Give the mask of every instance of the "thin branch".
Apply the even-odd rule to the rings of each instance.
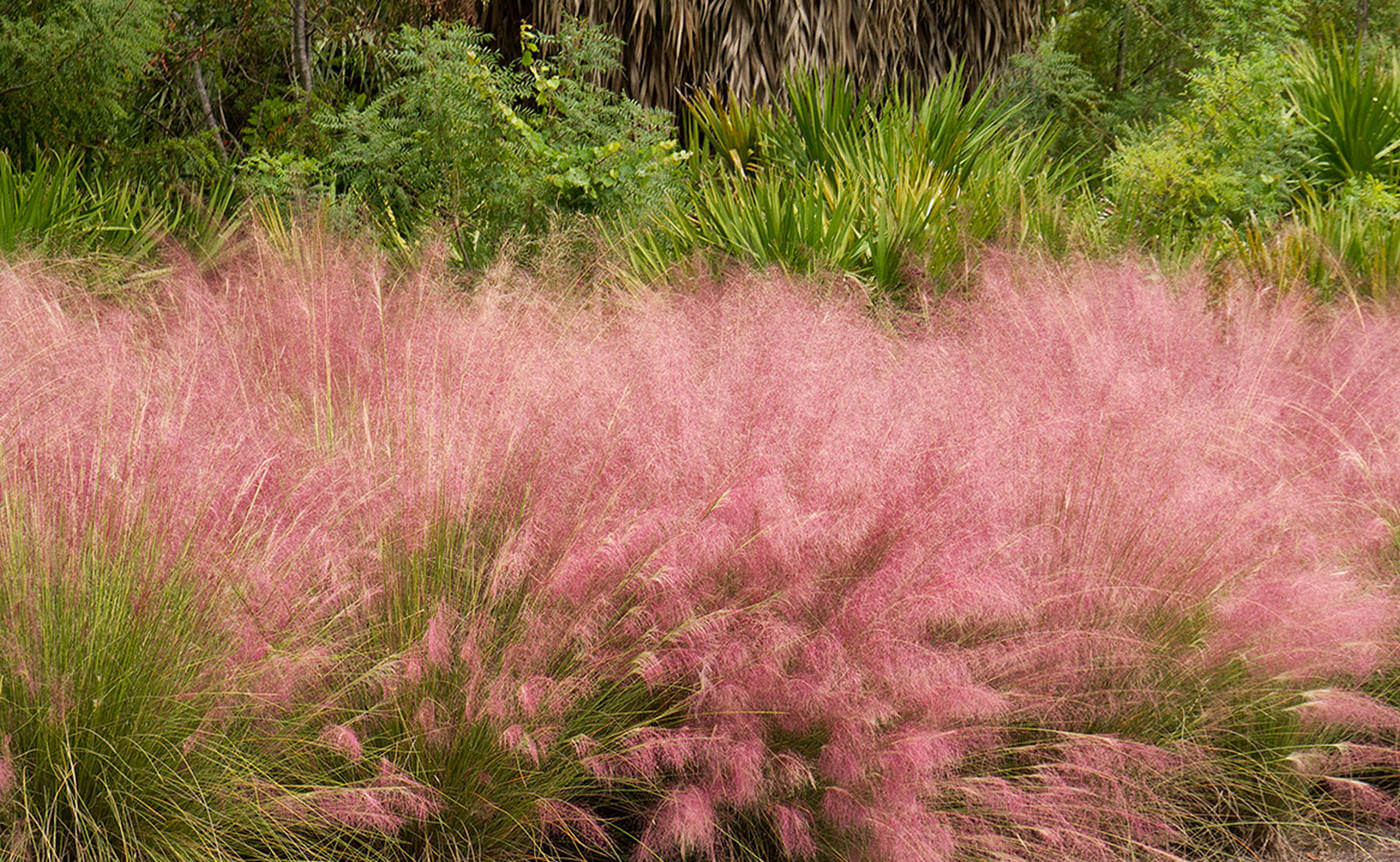
[[[221,157],[221,162],[227,163],[229,156],[227,148],[223,140],[223,129],[215,117],[202,71],[201,61],[196,56],[191,63],[193,83],[207,124],[212,132]]]

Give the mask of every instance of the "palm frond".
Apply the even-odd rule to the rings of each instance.
[[[694,88],[716,88],[739,98],[772,96],[780,91],[787,74],[834,66],[846,70],[863,88],[910,90],[934,82],[958,62],[977,78],[1023,44],[1042,15],[1045,0],[821,0],[763,0],[499,0],[484,8],[482,24],[497,34],[509,34],[523,18],[552,33],[566,14],[587,18],[626,40],[623,70],[612,84],[624,87],[642,103],[679,108],[682,96]]]

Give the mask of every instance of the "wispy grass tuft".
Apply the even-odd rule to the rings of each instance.
[[[140,527],[110,533],[98,524],[70,524],[59,514],[10,492],[0,503],[0,630],[0,722],[5,742],[6,788],[0,803],[0,843],[19,858],[42,860],[247,859],[280,842],[248,794],[257,761],[231,730],[242,725],[229,664],[232,650],[219,599],[184,561]]]

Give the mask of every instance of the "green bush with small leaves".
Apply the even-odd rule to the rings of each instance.
[[[658,198],[684,154],[677,150],[664,113],[646,109],[590,82],[616,65],[621,48],[594,28],[572,21],[556,36],[544,36],[522,27],[522,57],[518,64],[506,64],[476,29],[438,24],[399,31],[386,61],[394,71],[392,82],[366,106],[323,111],[315,120],[333,138],[325,162],[343,185],[359,194],[406,236],[432,220],[445,221],[470,264],[487,261],[504,234],[518,229],[540,230],[557,211],[622,215]]]
[[[1150,242],[1180,237],[1225,224],[1238,224],[1254,219],[1271,224],[1291,209],[1294,195],[1309,175],[1310,150],[1307,129],[1288,99],[1284,81],[1288,68],[1286,58],[1271,51],[1240,57],[1222,57],[1191,76],[1188,98],[1161,123],[1126,139],[1109,158],[1107,193],[1136,235]]]
[[[133,133],[140,128],[134,96],[152,74],[152,61],[167,41],[167,4],[158,0],[10,0],[0,12],[0,150],[9,149],[13,156],[31,147],[82,147],[101,148],[132,144]]]
[[[1058,122],[1062,128],[1052,151],[1057,158],[1074,159],[1096,164],[1102,160],[1111,144],[1114,121],[1107,111],[1108,95],[1075,55],[1056,46],[1053,29],[1030,50],[1012,56],[997,81],[999,95],[1008,101],[1019,101],[1024,105],[1021,115],[1027,123]]]

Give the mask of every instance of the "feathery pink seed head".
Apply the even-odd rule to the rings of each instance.
[[[785,805],[778,805],[770,808],[774,829],[784,853],[790,859],[811,859],[817,855],[818,849],[813,836],[811,818],[809,812],[800,807]]]
[[[426,654],[429,664],[438,669],[444,668],[450,663],[452,655],[451,642],[453,624],[451,610],[444,604],[440,604],[429,621],[424,640]]]
[[[1358,730],[1400,732],[1400,710],[1365,694],[1334,688],[1311,690],[1304,693],[1304,702],[1296,708],[1303,721],[1309,725]]]
[[[569,838],[588,846],[603,849],[611,849],[614,845],[603,824],[596,815],[573,803],[557,799],[547,798],[537,801],[536,806],[541,826],[546,834]]]
[[[360,761],[363,756],[362,744],[357,734],[350,728],[344,725],[337,724],[327,726],[322,732],[321,737],[331,748],[353,761]]]
[[[680,788],[672,792],[658,812],[656,822],[658,836],[666,848],[674,849],[682,856],[696,855],[706,858],[713,858],[716,847],[717,829],[716,814],[711,796],[701,788],[692,786]]]

